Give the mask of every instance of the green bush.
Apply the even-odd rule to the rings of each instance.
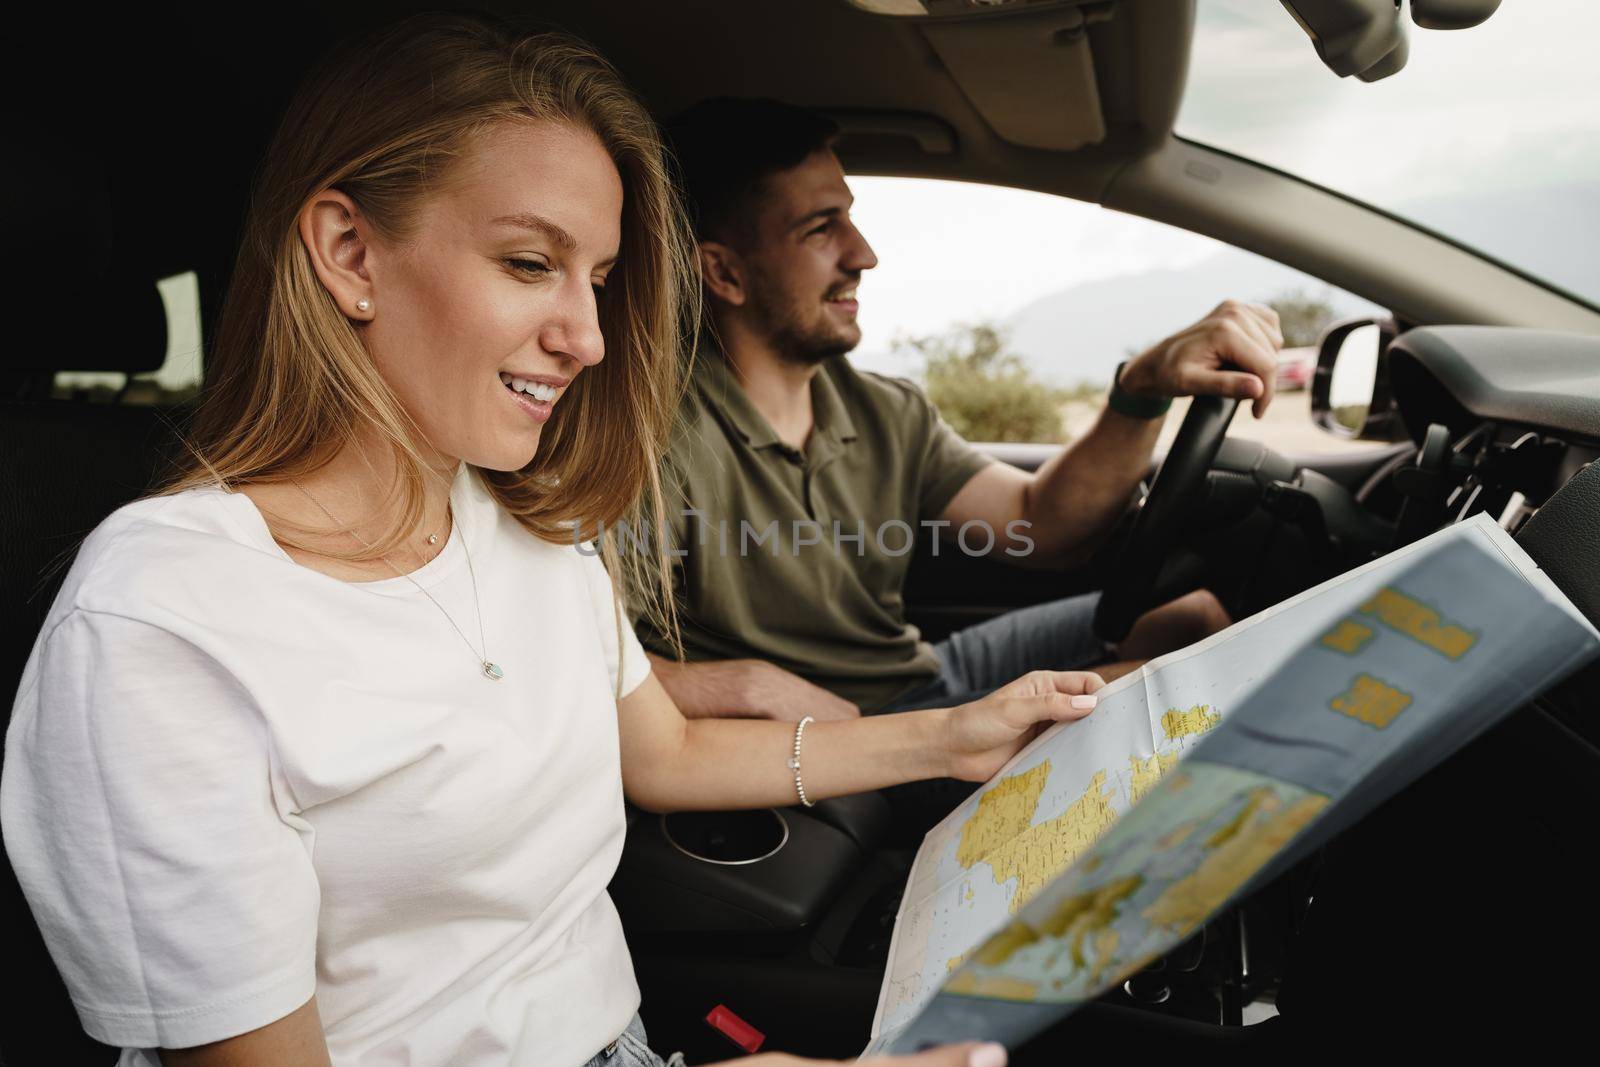
[[[1332,408],[1333,420],[1354,432],[1358,433],[1365,427],[1370,408],[1370,404],[1356,404],[1354,405],[1340,405]]]
[[[1322,332],[1336,318],[1333,306],[1325,297],[1311,296],[1303,290],[1283,292],[1266,303],[1278,313],[1285,347],[1307,347],[1317,344]]]
[[[968,440],[991,442],[1055,442],[1063,440],[1061,407],[1074,393],[1038,381],[1015,353],[1008,351],[1005,331],[990,321],[956,326],[942,333],[916,338],[899,338],[894,343],[896,351],[913,350],[923,361],[923,382],[928,396],[955,431]]]

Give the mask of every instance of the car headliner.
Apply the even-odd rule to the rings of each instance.
[[[57,144],[62,159],[87,153],[108,175],[119,246],[132,242],[157,273],[200,268],[203,277],[226,277],[234,234],[214,223],[239,219],[249,174],[301,73],[332,40],[416,10],[471,6],[569,30],[597,44],[661,116],[713,95],[770,96],[826,112],[841,122],[840,156],[850,173],[902,175],[996,183],[1072,197],[1190,229],[1278,260],[1390,308],[1406,322],[1522,325],[1600,334],[1600,313],[1505,267],[1377,210],[1258,164],[1181,140],[1171,134],[1187,74],[1194,0],[1066,0],[1061,5],[938,22],[885,18],[834,0],[486,0],[471,4],[436,1],[430,4],[274,5],[253,10],[249,34],[173,9],[112,13],[93,34],[47,26],[37,41],[72,40],[74,64],[48,48],[22,52],[9,75],[57,142],[81,140],[87,123],[92,143]],[[1319,63],[1308,41],[1304,61]]]

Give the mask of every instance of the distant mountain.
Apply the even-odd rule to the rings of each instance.
[[[1043,377],[1066,385],[1086,381],[1108,385],[1119,362],[1201,318],[1225,298],[1262,302],[1296,289],[1327,299],[1340,317],[1375,312],[1373,305],[1330,287],[1295,270],[1243,250],[1229,249],[1183,269],[1141,272],[1087,282],[1033,301],[1008,318],[1012,347]]]
[[[1118,362],[1200,318],[1220,301],[1232,297],[1261,303],[1296,288],[1327,299],[1339,317],[1380,311],[1367,302],[1278,263],[1239,249],[1227,249],[1189,267],[1127,274],[1083,283],[1035,300],[1008,317],[1013,348],[1042,376],[1066,385],[1081,381],[1108,384]],[[1420,202],[1402,207],[1399,213],[1522,269],[1594,299],[1600,291],[1600,200],[1589,188],[1565,187]]]

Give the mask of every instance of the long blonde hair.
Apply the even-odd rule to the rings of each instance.
[[[607,358],[575,379],[547,425],[534,461],[518,472],[477,471],[501,506],[541,540],[570,543],[575,533],[629,522],[664,528],[658,465],[686,377],[682,364],[697,323],[699,293],[691,233],[668,173],[663,145],[651,116],[607,61],[585,43],[559,33],[528,34],[482,16],[447,14],[415,16],[335,52],[299,87],[256,177],[239,253],[208,361],[207,382],[186,437],[191,463],[157,492],[165,494],[200,486],[280,482],[316,470],[362,430],[394,449],[403,519],[371,547],[338,558],[367,561],[389,553],[421,519],[427,466],[412,441],[419,431],[375,366],[354,328],[321,284],[297,230],[297,216],[312,196],[333,187],[351,198],[381,238],[403,243],[414,230],[421,205],[480,137],[506,121],[558,121],[592,130],[617,166],[624,188],[621,253],[599,310]],[[668,568],[663,554],[619,553],[611,538],[602,538],[603,558],[621,590],[676,639]],[[287,533],[284,544],[306,547]]]

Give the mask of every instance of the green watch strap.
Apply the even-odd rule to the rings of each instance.
[[[1109,409],[1126,416],[1147,419],[1163,416],[1168,412],[1172,401],[1170,397],[1153,397],[1137,396],[1124,391],[1120,383],[1122,372],[1127,365],[1125,361],[1117,366],[1112,387],[1107,402]]]

